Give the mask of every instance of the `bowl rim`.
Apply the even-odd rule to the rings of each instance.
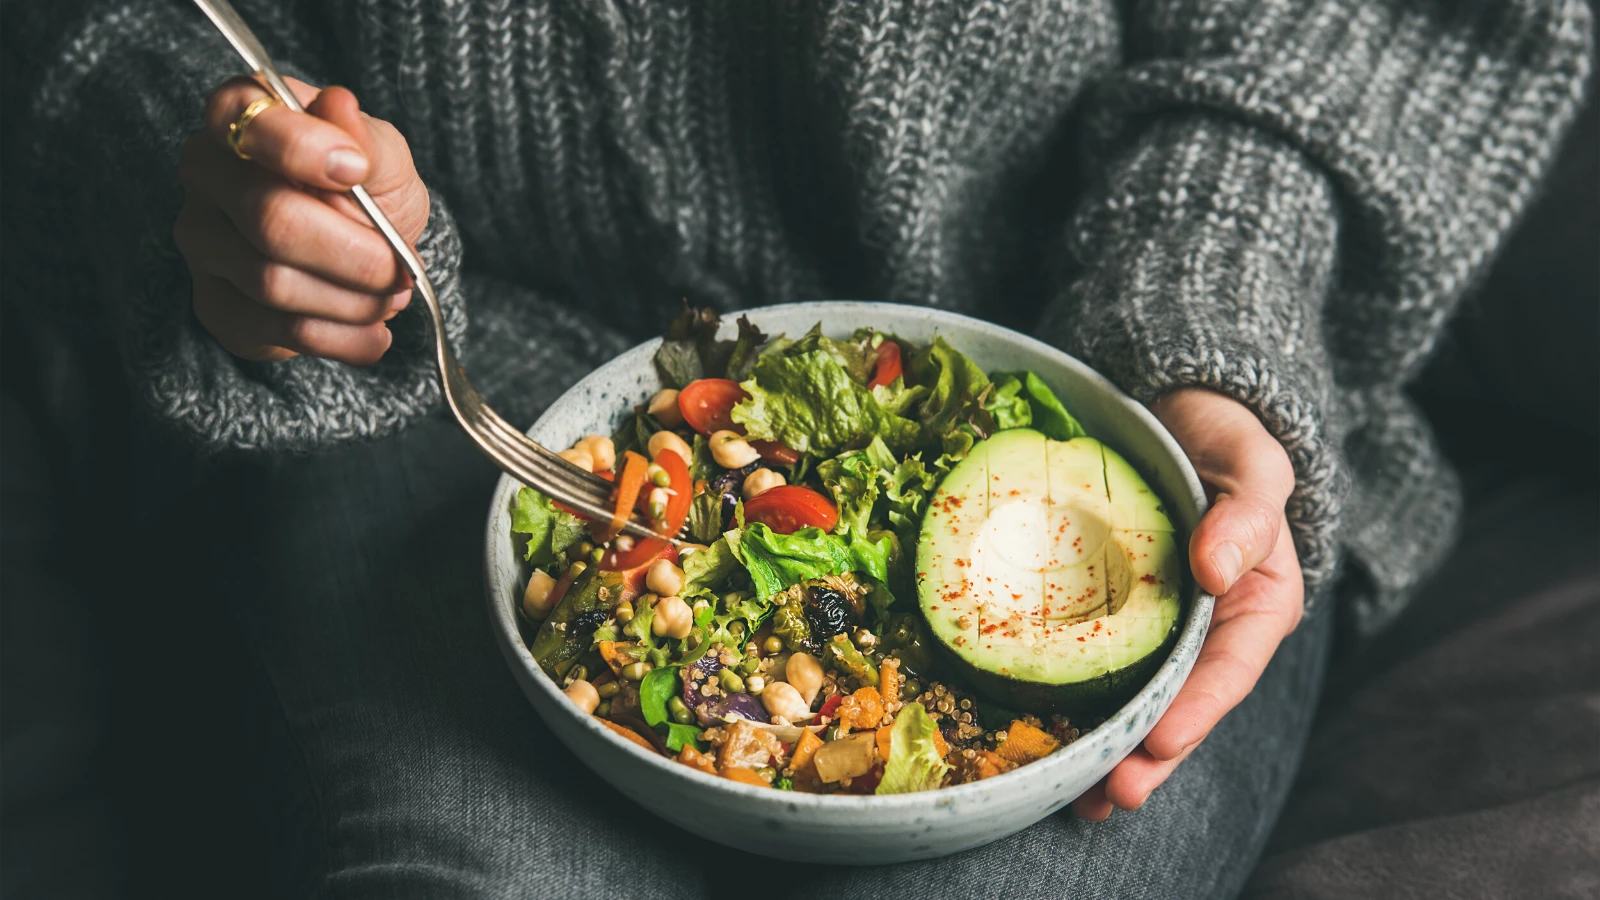
[[[1072,754],[1073,746],[1089,747],[1088,741],[1076,741],[1043,759],[991,778],[927,791],[888,795],[818,794],[755,787],[699,771],[653,750],[648,751],[614,733],[591,715],[579,715],[556,684],[537,664],[521,637],[514,608],[507,610],[495,593],[494,542],[500,539],[501,499],[522,484],[503,472],[492,494],[485,528],[484,585],[496,639],[509,663],[519,666],[544,695],[581,727],[667,776],[688,778],[691,783],[749,801],[781,803],[791,809],[860,810],[863,804],[876,811],[954,805],[993,793],[997,789],[1044,777],[1051,770],[1074,764],[1083,754]],[[1062,350],[1021,332],[962,314],[936,308],[912,307],[931,319],[946,322],[1042,353],[1108,394],[1147,426],[1165,451],[1176,460],[1197,512],[1197,520],[1205,514],[1209,504],[1194,468],[1171,434],[1147,408],[1094,369]],[[1187,664],[1176,659],[1177,648],[1209,627],[1215,598],[1193,582],[1192,574],[1185,581],[1194,598],[1186,604],[1185,621],[1165,659],[1141,689],[1093,730],[1121,727],[1131,731],[1141,710],[1135,708],[1165,670]],[[876,307],[903,313],[909,305],[874,301],[822,300],[768,305],[735,311],[753,317],[778,309],[800,313],[815,309],[821,322],[843,305],[868,314]],[[526,431],[530,434],[543,423],[557,403],[583,381],[608,373],[633,371],[639,358],[648,360],[663,338],[656,337],[632,346],[590,372],[554,400]]]

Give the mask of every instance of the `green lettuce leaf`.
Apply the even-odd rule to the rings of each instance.
[[[1032,410],[1028,396],[1023,394],[1023,379],[1013,373],[1002,376],[997,375],[992,384],[992,389],[985,398],[983,405],[993,418],[995,431],[1028,426],[1032,423]]]
[[[537,567],[547,566],[558,561],[570,546],[583,539],[585,531],[581,520],[555,506],[553,501],[541,493],[523,486],[517,493],[512,513],[512,533],[529,535],[524,558]]]
[[[891,748],[882,779],[876,789],[877,794],[907,793],[938,789],[950,768],[939,756],[933,737],[936,726],[920,703],[907,703],[895,718],[892,728]]]
[[[994,379],[997,386],[1004,382],[1017,381],[1021,388],[1018,398],[1026,400],[1029,406],[1032,427],[1052,440],[1065,441],[1088,434],[1067,410],[1047,384],[1031,371],[1012,373],[996,373]],[[1021,426],[1000,424],[1000,416],[996,414],[997,428],[1029,426],[1030,422],[1022,422]]]
[[[800,452],[827,456],[870,435],[878,435],[892,451],[903,452],[911,448],[920,433],[917,423],[885,410],[876,397],[823,348],[795,353],[764,354],[756,365],[751,378],[742,385],[751,396],[734,407],[730,416],[755,439],[780,441]]]
[[[722,494],[708,490],[695,497],[691,503],[687,521],[687,526],[691,537],[695,542],[708,544],[717,540],[721,533],[722,525]]]
[[[851,570],[852,557],[844,541],[814,527],[801,529],[789,535],[778,534],[764,524],[756,523],[744,530],[740,544],[740,550],[759,597],[765,599],[803,581],[832,574],[841,574]]]
[[[682,595],[702,591],[716,592],[741,564],[730,546],[728,536],[724,535],[711,542],[706,549],[689,555],[683,566],[685,577]]]
[[[738,321],[738,337],[734,340],[719,340],[716,336],[721,324],[720,316],[711,308],[697,309],[685,306],[685,311],[671,322],[663,341],[654,356],[654,363],[667,387],[680,388],[697,379],[731,377],[738,381],[747,372],[767,338],[747,317],[741,316]]]
[[[935,440],[942,438],[971,416],[974,407],[981,409],[978,399],[990,382],[986,374],[969,358],[952,347],[941,337],[935,337],[929,347],[915,351],[910,357],[908,369],[913,384],[927,386],[928,392],[918,407],[918,414],[923,424],[924,435]]]
[[[668,722],[667,700],[681,692],[681,687],[678,673],[681,666],[673,665],[653,669],[641,680],[639,688],[639,698],[640,708],[646,723],[654,727]]]
[[[680,752],[685,745],[698,745],[701,729],[695,726],[669,722],[667,726],[667,734],[665,738],[665,742],[668,749],[674,752]]]

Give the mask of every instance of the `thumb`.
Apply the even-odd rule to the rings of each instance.
[[[395,226],[408,241],[416,241],[428,218],[427,193],[417,173],[406,140],[392,124],[363,114],[356,96],[346,88],[334,86],[324,89],[307,108],[307,112],[336,126],[353,137],[371,162],[369,174],[362,184],[384,209]],[[349,197],[333,194],[325,199],[358,221],[366,222],[366,216]]]

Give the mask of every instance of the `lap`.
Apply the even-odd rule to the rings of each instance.
[[[293,788],[304,792],[325,895],[349,897],[559,895],[703,896],[723,885],[772,884],[761,860],[682,834],[603,784],[551,735],[521,696],[494,645],[482,598],[481,533],[487,498],[497,474],[449,423],[436,418],[392,440],[234,474],[226,490],[210,489],[209,502],[233,524],[213,551],[221,572],[230,572],[230,605],[284,717],[286,742],[271,749],[297,760]],[[1141,810],[1089,825],[1064,812],[998,844],[945,859],[885,868],[807,870],[805,894],[845,890],[869,896],[919,884],[939,883],[942,896],[1077,894],[1124,897],[1229,895],[1248,873],[1292,776],[1319,686],[1327,628],[1312,620],[1286,646],[1256,692]]]

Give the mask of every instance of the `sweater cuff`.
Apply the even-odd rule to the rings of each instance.
[[[1075,216],[1066,241],[1073,268],[1041,327],[1044,338],[1080,357],[1144,403],[1180,386],[1206,387],[1247,404],[1286,449],[1297,476],[1287,511],[1310,598],[1323,594],[1337,567],[1336,529],[1346,480],[1328,418],[1335,411],[1329,365],[1319,328],[1335,257],[1337,222],[1333,190],[1300,153],[1265,133],[1227,118],[1179,114],[1150,122],[1139,138],[1109,161],[1107,180]]]
[[[363,368],[305,356],[271,363],[240,360],[223,349],[190,314],[174,327],[134,327],[133,332],[143,336],[128,353],[130,366],[151,408],[206,449],[278,453],[307,453],[341,441],[378,438],[393,433],[433,409],[439,398],[431,328],[425,303],[418,297],[388,324],[395,339],[380,362]],[[457,227],[436,191],[430,202],[430,220],[416,247],[443,308],[447,336],[459,354],[467,323],[460,276],[461,246]],[[190,288],[184,283],[158,295],[188,297]]]

